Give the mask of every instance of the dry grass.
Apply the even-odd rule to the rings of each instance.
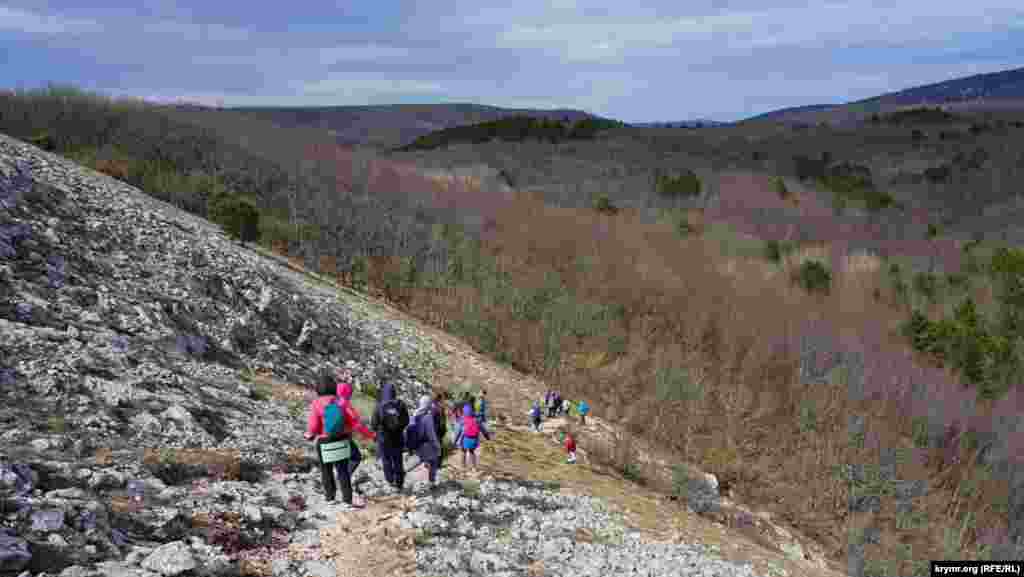
[[[165,448],[161,449],[145,449],[142,463],[149,465],[172,464],[207,467],[211,471],[215,471],[218,477],[228,480],[239,480],[241,476],[241,453],[236,449],[186,449]]]

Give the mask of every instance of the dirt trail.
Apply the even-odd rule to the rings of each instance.
[[[363,577],[369,575],[377,577],[403,577],[416,574],[415,543],[415,531],[401,528],[399,522],[400,513],[413,509],[408,497],[390,497],[368,501],[365,509],[337,514],[335,525],[321,530],[322,554],[333,560],[337,570],[337,577]]]

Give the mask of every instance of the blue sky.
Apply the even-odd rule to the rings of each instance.
[[[227,105],[330,105],[405,102],[473,102],[503,106],[578,108],[630,122],[700,118],[734,120],[785,106],[849,101],[916,85],[1024,65],[1024,3],[1019,0],[978,0],[963,2],[849,0],[845,2],[798,2],[794,0],[595,1],[479,0],[291,2],[250,0],[0,0],[0,88],[30,88],[50,82],[71,83],[110,94]]]

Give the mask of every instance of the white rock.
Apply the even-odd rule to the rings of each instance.
[[[190,549],[183,541],[174,541],[160,546],[141,562],[142,567],[169,577],[191,570],[198,566]]]
[[[243,512],[247,520],[251,522],[256,524],[261,523],[263,518],[261,510],[259,507],[249,505],[244,507]]]
[[[193,420],[190,412],[180,405],[173,405],[160,414],[163,418],[176,421],[183,423],[189,423]]]

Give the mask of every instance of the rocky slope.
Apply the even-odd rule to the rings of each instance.
[[[381,367],[391,373],[407,401],[427,390],[437,375],[459,364],[447,342],[355,297],[318,283],[272,259],[229,241],[212,225],[157,201],[127,185],[0,135],[0,518],[0,575],[86,577],[257,575],[332,577],[338,575],[610,575],[753,575],[752,565],[724,561],[706,547],[684,542],[662,542],[630,527],[629,518],[600,498],[487,470],[496,457],[485,451],[483,477],[446,467],[438,488],[430,492],[418,468],[405,495],[392,495],[370,453],[357,478],[370,506],[360,511],[341,510],[323,503],[316,469],[301,432],[310,383],[318,369],[346,364],[355,370],[357,385],[374,382]],[[529,434],[498,424],[496,444]],[[513,388],[494,395],[498,410],[512,409]]]

